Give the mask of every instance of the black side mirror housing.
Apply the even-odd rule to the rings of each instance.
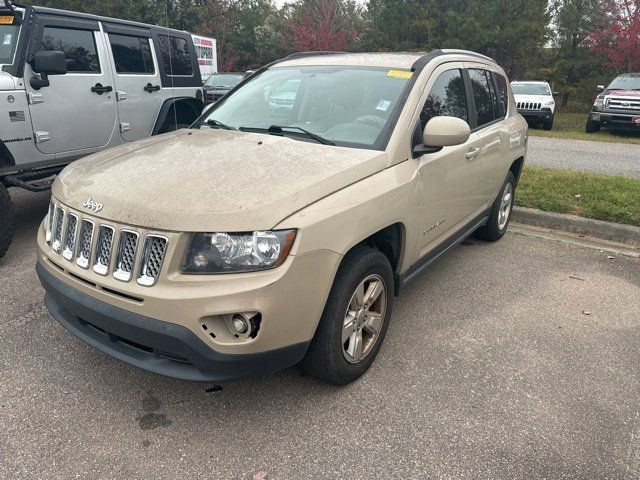
[[[61,51],[38,51],[33,55],[32,67],[35,72],[47,75],[63,75],[67,73],[67,67],[65,54]]]
[[[43,87],[47,87],[51,84],[48,79],[48,75],[63,75],[67,73],[67,67],[65,54],[61,51],[39,51],[34,54],[31,64],[33,71],[40,74],[40,76],[33,76],[30,80],[30,84],[34,89],[38,90]]]

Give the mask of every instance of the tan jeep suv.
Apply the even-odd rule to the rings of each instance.
[[[301,362],[308,373],[339,385],[355,380],[367,370],[378,353],[391,318],[394,296],[433,261],[472,233],[490,241],[499,240],[506,231],[527,144],[526,122],[517,112],[505,73],[491,58],[465,51],[437,50],[430,53],[365,54],[323,53],[295,54],[256,71],[211,108],[192,127],[94,154],[67,167],[55,181],[49,212],[38,234],[39,255],[37,271],[46,291],[46,304],[53,317],[76,336],[111,356],[156,373],[187,380],[224,381],[275,371]]]

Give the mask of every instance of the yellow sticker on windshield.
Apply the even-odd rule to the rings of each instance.
[[[410,78],[412,77],[412,73],[411,71],[397,70],[388,70],[387,76],[389,77],[404,78]]]
[[[10,25],[13,24],[14,18],[13,16],[0,16],[0,24],[6,25]]]

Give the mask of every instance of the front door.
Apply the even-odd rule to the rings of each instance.
[[[422,199],[420,209],[421,229],[418,242],[420,257],[472,219],[479,205],[478,190],[481,173],[480,164],[475,161],[479,138],[473,133],[464,145],[445,147],[439,152],[426,154],[419,158],[417,185]],[[416,119],[416,134],[421,137],[423,128],[430,119],[437,116],[453,116],[470,122],[469,105],[463,73],[463,65],[451,63],[440,66],[434,71],[427,84],[421,102],[422,108]]]
[[[37,20],[38,29],[30,51],[31,55],[39,50],[49,50],[64,51],[68,69],[65,75],[49,75],[50,85],[37,89],[32,88],[28,80],[35,74],[27,64],[25,71],[25,82],[29,96],[34,139],[40,152],[51,154],[57,154],[71,152],[86,153],[108,144],[112,137],[116,121],[115,93],[106,49],[98,22],[88,20],[41,15]]]
[[[157,117],[163,102],[160,75],[155,56],[150,31],[138,28],[129,28],[121,26],[112,26],[107,24],[108,39],[115,68],[115,86],[118,104],[119,125],[122,138],[126,141],[132,141],[151,136]]]

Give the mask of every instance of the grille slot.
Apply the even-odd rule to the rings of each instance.
[[[151,286],[155,284],[160,273],[166,252],[168,240],[164,237],[157,235],[147,235],[145,238],[141,265],[137,281],[140,285],[147,286]]]
[[[49,203],[48,213],[46,218],[45,231],[45,239],[47,244],[51,244],[52,231],[55,212],[55,206],[53,202]]]
[[[76,215],[69,213],[67,216],[67,224],[63,244],[63,249],[62,254],[65,259],[71,261],[75,252],[75,248],[77,229],[78,218]]]
[[[115,231],[113,227],[106,225],[100,225],[98,235],[95,252],[93,270],[100,275],[106,276],[109,270],[112,249]]]
[[[84,219],[81,224],[77,257],[76,260],[76,264],[82,268],[87,269],[89,265],[94,228],[94,224],[89,220]]]
[[[121,230],[115,267],[113,275],[116,279],[127,282],[131,279],[134,267],[139,234],[129,230]]]
[[[52,248],[56,253],[60,253],[61,249],[62,238],[64,222],[65,213],[63,209],[58,206],[55,210],[54,222],[52,236]]]

